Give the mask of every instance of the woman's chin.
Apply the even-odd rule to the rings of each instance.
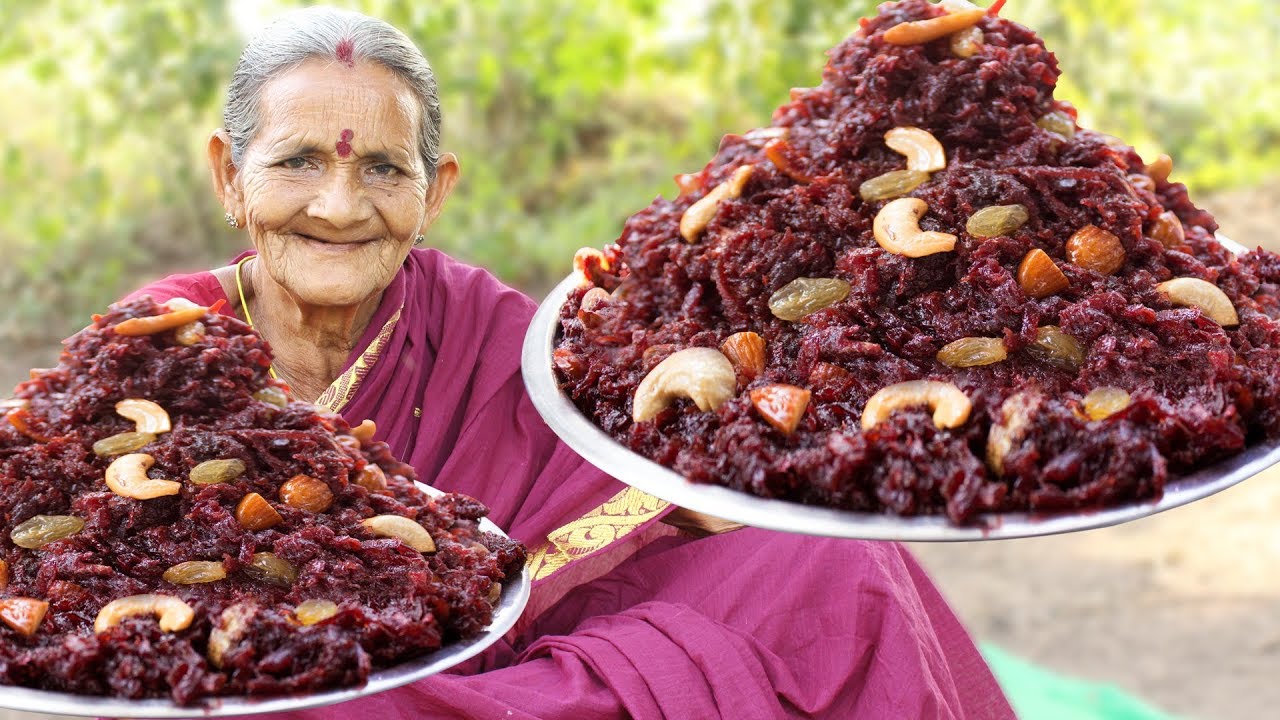
[[[284,287],[301,304],[317,307],[347,307],[359,304],[385,288],[368,282],[353,282],[355,278],[344,278],[338,281],[327,282],[320,278],[311,277],[299,282],[285,282]]]

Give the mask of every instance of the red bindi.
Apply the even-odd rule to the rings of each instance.
[[[354,42],[348,38],[340,41],[336,48],[337,59],[348,67],[354,67]]]
[[[350,143],[354,136],[353,130],[345,129],[341,132],[339,141],[336,145],[336,149],[339,157],[346,158],[351,154],[352,150]]]

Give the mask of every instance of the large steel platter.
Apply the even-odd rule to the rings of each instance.
[[[298,710],[349,701],[396,688],[444,671],[473,657],[498,640],[513,627],[530,598],[530,581],[527,570],[522,568],[519,576],[505,583],[500,601],[490,625],[482,634],[466,642],[447,646],[435,652],[397,666],[372,673],[365,685],[305,695],[265,697],[231,697],[213,698],[193,706],[178,706],[168,699],[129,700],[124,698],[79,695],[0,685],[0,707],[32,712],[77,716],[123,718],[166,718],[229,717]],[[481,529],[504,535],[503,531],[486,518],[481,521]],[[429,494],[440,496],[441,492],[420,483],[419,487]]]
[[[814,535],[879,540],[916,541],[978,541],[1049,535],[1105,527],[1135,520],[1196,501],[1228,488],[1280,462],[1280,444],[1254,446],[1243,453],[1195,473],[1170,480],[1159,500],[1088,511],[1046,515],[1015,513],[983,516],[977,525],[960,527],[939,516],[905,517],[840,510],[760,497],[719,486],[693,483],[677,473],[626,448],[587,419],[560,388],[552,367],[552,354],[560,331],[559,312],[568,294],[581,279],[575,273],[561,282],[540,305],[523,344],[522,369],[528,393],[542,416],[557,435],[584,458],[624,483],[674,504],[723,519],[761,528]],[[1220,240],[1238,254],[1245,251],[1243,247],[1219,235]]]

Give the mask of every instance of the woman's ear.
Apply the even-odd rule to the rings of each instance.
[[[453,153],[444,153],[437,163],[436,172],[436,177],[429,187],[425,197],[426,203],[426,213],[419,233],[425,234],[428,229],[440,215],[445,201],[456,184],[460,170],[459,162]]]
[[[219,201],[226,211],[236,219],[242,228],[246,222],[243,207],[243,198],[237,182],[238,171],[233,162],[231,138],[225,129],[218,129],[209,138],[207,152],[214,190]]]

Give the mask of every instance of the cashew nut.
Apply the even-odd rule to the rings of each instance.
[[[953,250],[957,239],[953,234],[922,230],[919,226],[919,220],[928,210],[927,202],[917,198],[900,198],[885,205],[874,219],[873,234],[878,244],[891,253],[916,258]]]
[[[409,518],[398,515],[387,514],[377,516],[363,520],[361,524],[373,534],[380,537],[397,538],[416,551],[424,553],[435,552],[436,547],[433,539],[427,530],[420,524]]]
[[[886,42],[897,45],[912,45],[925,43],[954,33],[972,26],[982,19],[986,11],[980,8],[952,11],[945,15],[919,21],[905,22],[888,29],[883,36]]]
[[[1239,325],[1239,315],[1227,295],[1218,287],[1212,283],[1198,278],[1184,277],[1160,283],[1155,288],[1166,296],[1173,305],[1198,308],[1208,317],[1224,327]]]
[[[729,179],[714,188],[685,211],[680,221],[680,233],[686,242],[694,243],[715,215],[722,200],[739,198],[746,183],[750,179],[754,166],[746,165],[736,169]]]
[[[704,412],[715,409],[734,396],[736,388],[736,377],[733,365],[722,353],[715,349],[698,347],[685,349],[672,354],[652,369],[639,384],[633,398],[633,421],[645,422],[653,419],[677,397],[688,397]]]
[[[744,133],[742,137],[746,140],[755,143],[763,143],[772,140],[789,138],[790,127],[768,126],[770,127],[757,128]],[[791,88],[792,93],[796,92],[797,88]]]
[[[219,621],[210,632],[206,655],[214,666],[221,669],[226,652],[243,638],[248,627],[248,622],[256,613],[259,608],[255,604],[247,602],[239,602],[228,607],[221,613]]]
[[[163,303],[163,306],[170,311],[200,307],[199,305],[184,297],[173,297]]]
[[[588,268],[593,264],[597,265],[603,270],[607,272],[611,269],[611,265],[607,257],[603,252],[594,248],[584,247],[575,252],[573,262],[574,270],[578,274],[579,278],[585,281],[589,279]]]
[[[118,414],[136,423],[136,432],[145,433],[156,435],[171,431],[171,421],[167,412],[159,405],[151,401],[143,399],[126,399],[117,403],[115,409]]]
[[[190,626],[194,618],[194,609],[178,597],[158,594],[144,594],[120,598],[112,601],[102,608],[96,618],[94,627],[95,633],[103,633],[121,622],[127,617],[138,615],[156,615],[159,619],[160,629],[166,632],[177,632]]]
[[[965,394],[953,384],[939,381],[917,380],[891,385],[881,389],[869,399],[864,409],[861,423],[864,431],[872,429],[898,409],[927,404],[933,412],[934,424],[941,429],[955,428],[966,422],[970,414],[972,404]]]
[[[1004,460],[1015,444],[1021,441],[1030,423],[1031,415],[1039,408],[1043,397],[1035,391],[1021,391],[1012,395],[1005,400],[1000,407],[998,420],[992,424],[989,430],[986,450],[987,462],[997,475],[1004,475]]]
[[[896,127],[885,134],[884,139],[889,148],[907,157],[907,169],[922,172],[935,172],[946,168],[945,151],[940,142],[928,131],[915,127]]]
[[[107,485],[116,495],[142,500],[178,494],[182,484],[175,481],[149,478],[146,471],[156,462],[149,454],[136,453],[122,456],[113,461],[106,470],[105,479]]]

